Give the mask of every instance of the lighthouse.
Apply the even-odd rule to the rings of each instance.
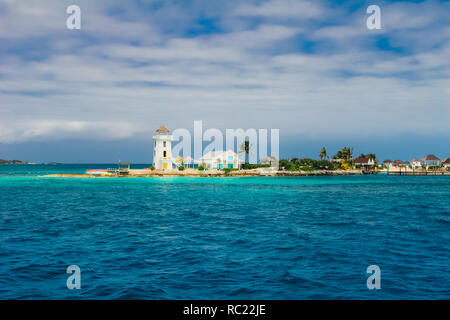
[[[154,144],[154,149],[153,160],[155,169],[164,170],[168,170],[172,169],[172,152],[171,143],[173,138],[169,130],[164,126],[162,126],[156,130],[157,134],[153,136]]]

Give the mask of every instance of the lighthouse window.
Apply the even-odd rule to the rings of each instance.
[[[166,157],[167,155],[167,151],[163,151],[163,157]]]
[[[163,147],[166,147],[166,141],[163,141]]]

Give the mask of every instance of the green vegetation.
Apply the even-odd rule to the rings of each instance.
[[[182,156],[178,156],[175,161],[177,163],[181,165],[182,166],[184,166],[184,157]]]
[[[0,164],[29,164],[29,161],[15,160],[8,160],[0,159]]]
[[[238,169],[234,168],[223,168],[222,171],[224,171],[225,175],[231,175],[229,174],[233,171],[238,171]]]
[[[180,171],[184,171],[185,168],[183,166],[179,166],[178,169]]]
[[[335,164],[327,160],[316,160],[307,158],[301,159],[297,158],[293,158],[290,160],[282,159],[279,163],[280,168],[283,168],[288,171],[303,171],[324,170],[333,170],[337,169]]]
[[[150,168],[152,171],[156,169],[154,168],[156,167],[152,166]]]
[[[263,168],[270,167],[270,165],[268,164],[255,164],[245,163],[241,165],[241,169],[245,169],[249,170],[252,169]]]
[[[338,151],[333,157],[333,159],[343,159],[346,161],[344,162],[350,163],[351,160],[353,155],[353,148],[345,147],[344,148]]]
[[[199,167],[198,165],[198,170],[203,171],[205,170],[205,167],[201,165]]]
[[[325,147],[323,147],[320,152],[319,155],[320,160],[326,159],[328,156],[327,157],[327,152]]]
[[[343,162],[339,162],[335,163],[335,168],[337,169],[348,170],[352,170],[353,168],[353,166],[351,164],[344,161]]]

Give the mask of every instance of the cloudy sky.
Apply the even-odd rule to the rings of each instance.
[[[316,157],[322,146],[327,147],[331,156],[339,147],[352,146],[356,153],[375,152],[381,159],[398,158],[406,160],[433,152],[440,157],[450,157],[450,2],[434,0],[423,1],[239,0],[132,0],[53,0],[0,0],[0,158],[39,161],[82,162],[114,162],[119,159],[137,162],[152,162],[152,132],[162,124],[171,129],[184,128],[193,130],[193,120],[202,120],[205,128],[280,128],[280,156]],[[381,7],[381,30],[368,30],[366,9],[371,3]],[[68,30],[66,7],[76,3],[81,9],[81,30]]]

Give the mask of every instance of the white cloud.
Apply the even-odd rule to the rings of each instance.
[[[123,122],[85,121],[55,120],[48,119],[46,120],[19,120],[12,126],[7,123],[1,123],[0,130],[0,143],[12,143],[37,140],[62,140],[74,137],[88,139],[113,140],[127,138],[132,136],[137,133],[137,128],[129,123]]]
[[[354,13],[343,16],[344,22],[334,21],[332,26],[294,24],[283,20],[246,23],[219,32],[196,35],[166,34],[152,22],[146,23],[136,8],[125,12],[127,19],[107,16],[107,10],[102,11],[102,2],[97,2],[86,25],[95,40],[62,35],[47,10],[26,12],[21,1],[17,11],[13,2],[7,4],[13,9],[3,14],[3,26],[18,28],[14,34],[16,43],[27,44],[31,36],[48,36],[52,51],[40,59],[29,59],[0,50],[0,142],[7,143],[22,141],[89,137],[100,140],[125,138],[137,135],[146,135],[163,123],[171,128],[192,126],[193,120],[203,120],[206,126],[222,128],[280,128],[282,135],[311,136],[351,136],[356,133],[369,136],[392,135],[408,132],[447,133],[450,116],[449,104],[450,46],[447,26],[441,25],[438,30],[429,31],[420,37],[438,37],[432,41],[440,45],[423,48],[414,40],[418,31],[405,29],[383,30],[385,36],[393,37],[394,44],[402,44],[413,52],[405,54],[379,50],[370,43],[371,37],[359,26],[364,17]],[[270,17],[292,17],[321,19],[321,14],[327,11],[320,3],[303,1],[297,2],[268,1],[259,5],[243,5],[234,12],[223,12],[224,19],[246,20],[249,16]],[[32,26],[19,26],[16,14],[19,10],[23,14],[51,19],[46,28],[29,30]],[[330,46],[319,53],[306,53],[299,50],[304,41],[319,41],[321,45]],[[428,24],[437,14],[435,5],[420,18]],[[185,17],[183,25],[196,18]],[[159,12],[158,19],[163,19],[163,13]],[[178,18],[182,10],[175,10]],[[394,23],[386,19],[387,26]]]
[[[272,1],[267,1],[260,4],[251,5],[247,4],[241,6],[236,9],[235,14],[239,16],[259,16],[271,18],[289,18],[304,19],[315,18],[323,16],[325,10],[317,1],[301,0],[270,0]]]

